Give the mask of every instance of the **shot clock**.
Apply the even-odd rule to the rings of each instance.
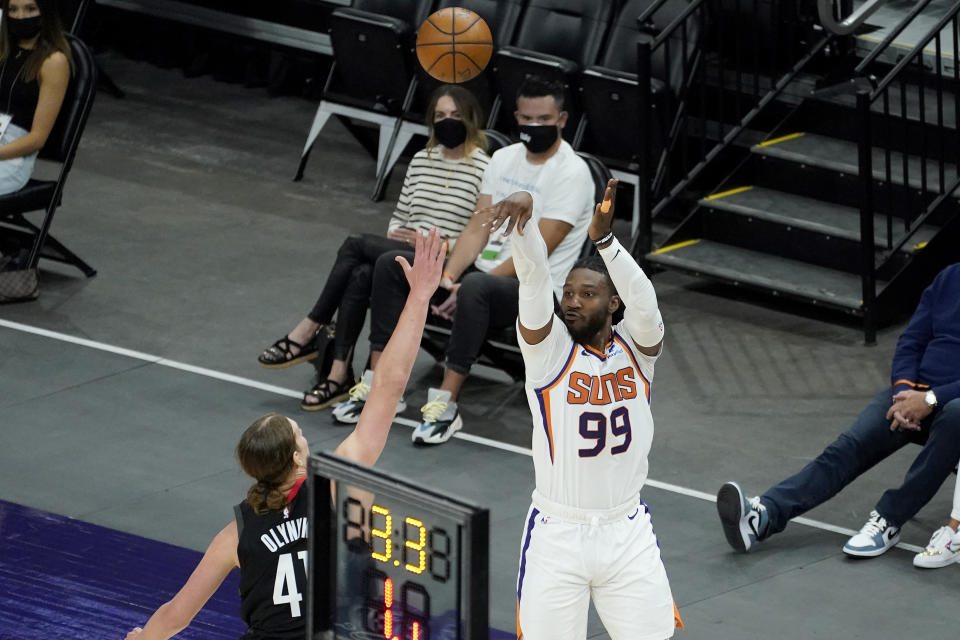
[[[311,492],[310,582],[312,593],[308,605],[307,638],[366,640],[474,640],[487,639],[489,522],[488,511],[455,498],[377,470],[326,453],[311,456],[309,477]]]

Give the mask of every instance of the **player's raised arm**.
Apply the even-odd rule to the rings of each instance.
[[[339,455],[369,465],[374,464],[385,446],[387,435],[394,417],[396,404],[404,392],[419,346],[430,300],[441,278],[446,246],[435,227],[426,237],[418,233],[413,266],[402,257],[396,259],[404,271],[410,287],[406,303],[392,335],[382,353],[370,393],[354,430],[334,451]]]
[[[521,337],[527,344],[534,345],[543,341],[552,329],[554,311],[553,298],[553,285],[548,260],[549,251],[537,223],[528,224],[532,216],[534,202],[530,193],[522,191],[510,195],[502,201],[477,212],[483,219],[483,224],[489,228],[496,228],[506,222],[508,226],[507,233],[513,232],[512,243],[512,257],[519,285],[518,326]]]
[[[639,350],[646,355],[658,355],[663,338],[663,324],[652,283],[627,250],[621,245],[612,232],[616,193],[618,181],[612,178],[608,183],[602,203],[597,204],[588,231],[606,265],[611,278],[625,307],[624,318],[626,326]]]

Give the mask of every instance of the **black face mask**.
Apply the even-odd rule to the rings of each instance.
[[[559,128],[554,125],[522,125],[519,127],[520,133],[520,140],[531,153],[542,153],[550,149],[557,140],[559,136]]]
[[[465,124],[460,120],[452,118],[445,118],[433,123],[434,135],[438,142],[446,148],[451,149],[458,147],[465,142],[467,135],[467,130]]]
[[[7,17],[7,27],[10,38],[13,42],[18,44],[23,41],[29,40],[39,35],[41,28],[41,16],[33,16],[35,17],[16,19]]]

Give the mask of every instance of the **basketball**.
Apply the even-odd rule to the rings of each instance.
[[[432,77],[444,83],[462,83],[470,80],[482,72],[490,60],[493,50],[492,35],[486,22],[476,13],[467,9],[456,7],[439,9],[427,18],[419,28],[416,44],[417,57],[424,70]]]

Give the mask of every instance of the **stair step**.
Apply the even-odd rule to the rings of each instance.
[[[856,242],[860,240],[860,214],[858,209],[799,195],[758,186],[745,186],[739,188],[726,190],[701,199],[699,203],[702,207],[715,208],[781,224],[787,227],[802,229]],[[904,247],[904,251],[912,253],[936,235],[937,229],[930,225],[925,225],[915,232],[913,241]],[[874,216],[875,242],[878,247],[885,247],[887,240],[887,216],[878,213]],[[897,243],[903,236],[902,222],[895,219],[892,243]]]
[[[862,313],[860,276],[776,256],[702,239],[664,247],[645,256],[648,261],[666,268],[712,278],[738,285],[744,285],[774,294],[824,305],[856,314]]]
[[[895,83],[889,86],[888,111],[891,116],[901,117],[904,97],[906,98],[906,117],[913,123],[919,124],[921,120],[920,90],[923,89],[923,122],[929,125],[936,125],[941,117],[944,128],[956,129],[957,121],[957,104],[956,97],[948,87],[940,92],[942,110],[938,110],[938,95],[935,86],[922,86],[908,81],[905,87]],[[859,83],[848,83],[849,91],[842,90],[846,87],[838,86],[824,101],[855,109],[856,103],[855,88],[863,84]],[[880,114],[884,113],[884,100],[880,99],[871,105],[871,111]]]
[[[823,168],[840,173],[857,176],[859,172],[857,143],[837,138],[810,133],[799,132],[772,139],[750,148],[752,152],[762,157],[770,157]],[[922,182],[920,173],[921,161],[917,156],[907,155],[910,188],[922,189]],[[899,152],[891,152],[891,175],[893,184],[904,185],[902,162],[904,156]],[[876,180],[881,181],[885,180],[885,153],[883,149],[873,148],[873,175]],[[929,159],[926,164],[927,168],[927,190],[936,193],[939,189],[938,164]],[[957,173],[956,165],[945,163],[945,181],[950,182]]]

